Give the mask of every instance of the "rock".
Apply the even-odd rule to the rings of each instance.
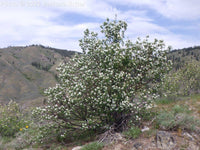
[[[142,143],[138,142],[139,143],[136,143],[133,145],[133,149],[131,150],[141,150],[142,148]]]
[[[165,131],[158,131],[158,134],[157,132],[155,139],[157,149],[158,148],[168,150],[172,149],[176,146],[176,142],[174,136],[169,133]]]
[[[199,150],[200,148],[200,147],[197,143],[193,142],[189,142],[188,150]]]
[[[114,149],[115,150],[122,150],[123,146],[122,144],[117,144]]]
[[[200,133],[191,133],[191,136],[195,139],[199,141],[198,139],[200,139]]]
[[[72,149],[73,150],[79,150],[83,147],[81,146],[77,146]]]
[[[182,134],[185,136],[190,140],[194,140],[194,138],[188,133],[186,132]]]
[[[151,130],[149,128],[149,127],[144,126],[144,127],[141,131],[143,132]]]

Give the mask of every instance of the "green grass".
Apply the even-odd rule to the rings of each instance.
[[[101,143],[95,142],[93,142],[84,146],[82,146],[84,147],[80,149],[82,150],[101,150],[103,148],[103,144]]]
[[[176,102],[176,100],[167,98],[161,98],[163,99],[159,99],[155,101],[157,105],[158,104],[164,105],[174,103]]]
[[[11,141],[15,139],[12,137],[3,137],[5,136],[2,137],[1,135],[0,140],[0,150],[8,150],[12,148],[12,147],[9,146],[8,148],[8,146]]]
[[[128,138],[135,139],[139,137],[142,132],[141,132],[140,128],[136,127],[132,126],[134,127],[132,127],[126,131],[122,133]]]
[[[11,142],[13,139],[13,137],[10,137],[5,136],[1,137],[1,143],[4,144]]]
[[[153,136],[156,136],[157,131],[158,130],[153,128],[149,130],[144,132],[143,135],[145,138],[149,138]]]
[[[200,94],[194,94],[196,95],[192,95],[191,98],[192,102],[194,102],[194,103],[198,101],[200,101]]]

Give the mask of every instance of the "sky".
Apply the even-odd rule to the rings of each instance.
[[[90,31],[101,32],[99,27],[107,18],[114,19],[117,14],[117,19],[122,20],[127,22],[128,26],[127,30],[125,34],[126,38],[135,42],[138,37],[145,38],[148,34],[152,40],[155,38],[162,40],[169,46],[175,49],[197,46],[200,46],[200,0],[0,0],[0,48],[11,46],[23,46],[35,44],[39,44],[56,48],[79,51],[80,53],[79,41],[83,36],[84,30],[88,28]]]

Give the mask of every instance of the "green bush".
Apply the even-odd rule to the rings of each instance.
[[[30,123],[30,127],[28,129],[24,129],[22,132],[18,132],[16,135],[16,136],[11,142],[6,145],[10,145],[8,146],[12,147],[12,149],[19,150],[25,149],[31,147],[36,147],[39,146],[35,143],[39,141],[35,141],[39,139],[35,137],[38,135],[39,130],[38,130],[36,125],[34,123]]]
[[[132,126],[134,127],[132,127],[129,129],[128,130],[128,131],[123,132],[124,135],[129,138],[135,139],[139,137],[142,132],[141,132],[140,128],[136,127]]]
[[[99,38],[97,33],[91,32],[87,29],[84,33],[84,38],[79,42],[83,53],[72,58],[67,64],[63,63],[58,69],[59,73],[58,77],[60,82],[54,88],[49,88],[46,92],[48,99],[46,106],[37,108],[34,112],[35,116],[40,118],[41,125],[48,125],[56,130],[56,134],[64,139],[68,135],[72,135],[72,132],[78,132],[81,130],[96,130],[100,128],[103,130],[108,129],[112,126],[115,131],[121,131],[131,117],[132,120],[140,120],[140,112],[143,112],[151,106],[152,102],[157,96],[157,90],[159,86],[158,81],[162,81],[163,76],[169,69],[170,62],[168,61],[166,56],[167,50],[163,42],[156,39],[152,42],[149,42],[148,37],[143,40],[139,39],[134,43],[129,40],[124,41],[124,36],[127,26],[126,22],[117,20],[111,21],[109,19],[101,26],[101,32],[105,35]]]
[[[0,108],[0,135],[3,136],[9,136],[14,137],[17,132],[22,131],[27,129],[25,128],[28,128],[29,123],[28,121],[24,119],[24,113],[23,115],[22,111],[17,103],[13,101],[11,101],[6,105],[1,105]]]
[[[103,144],[102,143],[94,142],[89,144],[88,144],[84,146],[82,146],[84,147],[80,149],[82,150],[101,150],[103,148]]]
[[[191,131],[195,131],[196,127],[200,125],[198,120],[197,120],[192,116],[191,116],[190,112],[187,108],[183,106],[175,105],[172,109],[171,111],[163,111],[159,113],[156,119],[156,126],[159,128],[167,130],[175,130],[179,129]]]
[[[185,64],[184,67],[182,67],[176,71],[173,71],[168,74],[164,79],[164,80],[161,92],[167,94],[164,96],[170,97],[185,96],[198,93],[200,92],[200,62],[194,60]]]

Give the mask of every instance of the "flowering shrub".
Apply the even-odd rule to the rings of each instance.
[[[4,105],[0,105],[0,135],[3,136],[15,136],[16,133],[23,130],[23,128],[26,128],[26,126],[28,127],[29,122],[24,119],[24,116],[20,109],[19,105],[15,102],[14,101],[10,101],[7,105],[3,106]]]
[[[87,29],[84,33],[84,38],[80,40],[80,46],[84,53],[74,56],[68,64],[63,63],[58,67],[60,84],[46,90],[46,93],[48,97],[48,104],[44,107],[39,107],[33,113],[39,117],[51,126],[54,125],[58,130],[61,137],[65,137],[72,131],[94,129],[101,127],[106,128],[110,128],[111,126],[116,130],[121,130],[126,121],[132,118],[134,120],[139,120],[140,118],[139,111],[150,107],[152,101],[157,95],[156,93],[159,85],[157,81],[161,81],[163,76],[169,69],[169,62],[166,57],[166,50],[163,41],[154,40],[154,42],[149,42],[148,37],[143,40],[138,39],[134,44],[130,40],[124,41],[124,33],[128,25],[124,22],[115,20],[111,22],[108,18],[100,28],[105,38],[99,38],[97,33],[91,32]]]

